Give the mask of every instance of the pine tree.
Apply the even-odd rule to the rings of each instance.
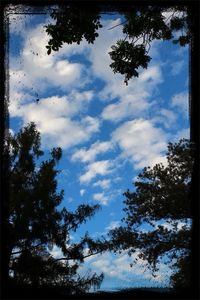
[[[61,148],[53,148],[49,159],[41,161],[41,157],[45,153],[41,150],[40,135],[34,123],[30,123],[14,135],[9,134],[6,140],[6,146],[5,150],[9,157],[9,209],[7,221],[8,235],[6,247],[8,252],[9,272],[10,281],[18,284],[38,287],[45,286],[65,287],[69,294],[82,293],[89,291],[91,287],[99,287],[103,279],[103,274],[99,275],[93,274],[81,277],[78,273],[78,268],[84,261],[85,256],[89,256],[102,251],[106,248],[106,244],[99,240],[94,241],[89,237],[87,233],[76,243],[72,243],[70,237],[70,232],[75,232],[82,223],[86,222],[87,219],[92,217],[99,208],[99,205],[89,205],[83,204],[79,205],[75,212],[71,212],[65,207],[59,208],[64,196],[64,191],[57,192],[57,182],[56,177],[58,173],[56,166],[61,158],[62,152]],[[52,246],[57,246],[63,254],[63,257],[55,259],[51,254]],[[86,253],[86,248],[89,249]]]

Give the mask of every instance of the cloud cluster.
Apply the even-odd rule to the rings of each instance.
[[[157,86],[162,80],[161,72],[159,66],[153,66],[148,69],[142,72],[139,78],[135,79],[130,82],[128,87],[124,86],[122,78],[117,77],[112,80],[106,87],[101,94],[105,97],[118,100],[115,103],[109,104],[105,107],[102,113],[102,118],[114,122],[118,122],[125,119],[140,116],[146,113],[151,106],[151,102],[149,100]]]
[[[66,44],[60,52],[48,56],[46,46],[48,41],[48,37],[44,27],[45,23],[42,23],[34,28],[30,26],[26,31],[26,35],[21,32],[21,36],[24,40],[20,54],[17,58],[13,56],[10,57],[9,103],[9,112],[11,117],[18,117],[22,119],[24,125],[30,121],[34,121],[42,135],[42,141],[46,147],[59,146],[66,148],[88,141],[93,134],[99,131],[100,124],[99,119],[87,114],[88,108],[94,94],[92,90],[88,90],[80,91],[79,88],[84,86],[88,76],[84,77],[86,66],[82,64],[68,60],[69,55],[73,52],[74,47],[69,49]],[[11,20],[11,33],[20,34],[15,30],[13,17]],[[24,20],[20,22],[21,26],[25,26]],[[51,93],[54,96],[46,96]],[[81,50],[76,44],[76,48]]]
[[[171,273],[171,271],[167,266],[162,263],[158,266],[159,270],[156,273],[156,277],[153,276],[151,272],[146,266],[146,262],[139,258],[138,257],[139,252],[137,251],[130,257],[128,256],[127,251],[122,251],[122,253],[114,255],[112,253],[106,252],[101,255],[95,255],[97,256],[87,258],[85,261],[84,269],[87,269],[88,267],[92,267],[92,269],[98,273],[103,272],[105,276],[105,280],[108,282],[112,279],[112,283],[117,280],[120,280],[129,285],[129,287],[134,287],[135,285],[140,286],[140,281],[142,282],[141,286],[144,286],[145,281],[148,286],[164,286],[168,284],[169,277]],[[137,259],[137,263],[132,263],[136,257]]]
[[[103,88],[99,93],[99,98],[106,103],[112,101],[113,103],[106,105],[102,112],[101,117],[105,120],[111,121],[115,123],[125,119],[128,117],[134,117],[146,112],[148,108],[150,108],[151,104],[149,100],[156,91],[158,86],[163,80],[160,65],[150,65],[147,70],[142,70],[139,78],[131,79],[127,87],[124,83],[124,77],[120,74],[114,74],[110,67],[111,61],[109,54],[112,45],[116,43],[116,41],[123,37],[121,26],[117,26],[112,30],[107,30],[110,28],[120,23],[120,19],[116,20],[111,22],[110,20],[104,22],[104,27],[100,30],[100,34],[93,47],[91,47],[87,57],[91,64],[92,75],[104,81],[105,84]],[[157,46],[152,45],[152,49]]]
[[[162,82],[162,76],[160,67],[158,65],[150,66],[147,70],[143,70],[139,78],[131,81],[128,87],[124,85],[122,75],[114,75],[109,65],[111,61],[109,54],[111,45],[115,44],[118,39],[122,37],[121,27],[117,26],[112,30],[107,30],[120,22],[120,18],[114,21],[108,20],[104,21],[104,26],[100,31],[99,37],[91,47],[85,41],[78,46],[74,44],[70,45],[64,45],[60,51],[47,56],[45,45],[47,45],[48,37],[42,24],[28,31],[27,35],[21,55],[22,61],[22,69],[18,70],[13,70],[17,75],[11,79],[11,98],[10,111],[12,116],[20,116],[26,122],[31,121],[35,121],[39,127],[38,128],[46,138],[50,144],[55,143],[65,148],[73,146],[88,140],[93,134],[99,130],[99,119],[89,116],[87,116],[79,121],[71,119],[80,113],[91,99],[92,91],[87,91],[78,95],[86,101],[76,101],[77,91],[74,92],[74,100],[70,101],[64,97],[55,96],[41,99],[38,105],[31,103],[23,105],[25,100],[30,102],[24,92],[24,88],[31,89],[34,85],[37,94],[51,86],[68,92],[76,83],[76,88],[84,82],[83,78],[86,78],[86,82],[93,77],[103,79],[105,84],[103,89],[99,93],[99,97],[105,101],[116,101],[105,106],[101,114],[102,120],[108,120],[115,123],[126,119],[140,116],[150,108],[151,104],[149,100],[156,91],[158,84]],[[87,172],[80,177],[80,182],[89,182],[98,174],[102,175],[107,174],[108,168],[98,171],[99,164],[92,165],[98,155],[112,149],[112,143],[107,141],[98,141],[86,150],[85,148],[77,150],[72,156],[72,160],[79,160],[90,163]],[[87,52],[87,60],[91,62],[90,75],[86,72],[86,65],[72,62],[71,55],[78,54],[86,55]],[[23,87],[18,84],[17,93],[13,89],[20,77]],[[121,148],[122,139],[115,138]],[[21,101],[16,101],[16,97],[21,97]],[[117,129],[120,133],[123,129],[123,127]],[[124,133],[124,139],[129,139],[129,133],[126,138]],[[83,72],[87,73],[87,76],[83,77]]]
[[[74,120],[73,117],[83,111],[92,98],[92,91],[86,91],[82,93],[73,92],[68,96],[54,96],[40,99],[38,102],[22,103],[25,96],[19,101],[12,100],[10,103],[10,115],[13,117],[21,117],[24,121],[25,124],[31,121],[36,123],[37,129],[41,132],[45,146],[50,147],[55,146],[59,146],[66,148],[82,143],[90,138],[93,133],[98,132],[100,124],[98,119],[90,116],[83,116],[78,120]]]

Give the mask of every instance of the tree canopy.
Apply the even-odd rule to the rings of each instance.
[[[169,143],[167,155],[167,165],[157,164],[153,168],[147,167],[138,175],[138,179],[135,183],[135,192],[128,191],[124,193],[126,199],[124,200],[125,208],[125,216],[123,220],[125,225],[110,231],[111,238],[118,251],[127,249],[130,256],[139,249],[139,257],[147,261],[154,271],[162,257],[166,256],[169,260],[165,262],[170,264],[174,271],[171,277],[171,284],[175,287],[190,287],[191,247],[191,223],[192,219],[191,204],[191,178],[193,166],[193,153],[188,140],[183,139],[176,143]],[[151,229],[143,230],[144,224],[149,225]]]
[[[87,292],[92,287],[99,287],[103,279],[103,274],[99,275],[95,273],[84,276],[78,274],[79,265],[84,262],[84,258],[102,251],[106,248],[106,242],[99,240],[92,240],[87,233],[77,242],[72,243],[70,233],[76,231],[78,227],[92,217],[99,208],[99,205],[80,204],[74,212],[69,211],[66,207],[59,208],[64,196],[64,191],[57,192],[57,182],[56,177],[59,172],[56,167],[62,155],[62,148],[53,148],[49,159],[42,161],[43,150],[41,150],[40,135],[34,123],[30,123],[15,135],[9,134],[6,141],[6,150],[9,155],[9,188],[10,192],[9,199],[8,230],[9,228],[7,243],[9,276],[11,280],[18,284],[34,286],[60,286],[66,288],[70,294]],[[51,253],[53,246],[57,246],[64,256],[56,259]]]
[[[191,38],[190,27],[189,11],[187,6],[172,6],[146,5],[140,6],[131,4],[128,10],[122,9],[120,11],[118,6],[112,5],[112,11],[120,13],[122,23],[115,26],[122,26],[122,31],[124,35],[123,39],[117,41],[116,45],[111,46],[112,50],[109,54],[113,62],[110,65],[114,73],[119,73],[123,75],[126,85],[131,77],[138,77],[140,68],[147,68],[151,58],[149,52],[151,45],[154,40],[170,40],[183,46],[189,43]],[[56,23],[46,25],[46,31],[50,37],[47,47],[47,53],[49,54],[53,51],[58,51],[64,43],[70,44],[75,43],[80,44],[83,39],[92,44],[99,35],[98,30],[102,27],[101,20],[102,14],[104,11],[102,7],[97,4],[90,8],[82,6],[75,6],[72,4],[65,5],[67,6],[62,5],[51,13],[51,16]]]

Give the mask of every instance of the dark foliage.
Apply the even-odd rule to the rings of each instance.
[[[114,73],[119,73],[125,76],[125,81],[126,85],[131,77],[138,77],[139,73],[139,68],[147,68],[151,58],[148,54],[153,41],[158,40],[172,40],[173,43],[177,43],[183,46],[189,43],[191,38],[190,30],[190,24],[188,8],[185,6],[169,6],[171,7],[153,5],[132,6],[126,12],[119,11],[123,20],[118,26],[123,26],[122,31],[125,36],[123,40],[117,41],[116,45],[111,46],[112,50],[109,54],[113,62],[110,65]],[[61,6],[50,15],[55,20],[55,24],[50,24],[46,26],[46,30],[50,38],[47,47],[47,53],[50,54],[52,50],[57,52],[62,46],[64,42],[70,44],[75,43],[79,44],[84,39],[89,43],[93,43],[98,36],[98,29],[102,27],[100,20],[103,12],[101,7],[94,4],[91,10],[87,7],[70,5],[65,6]],[[113,6],[113,11],[118,12],[118,6]],[[168,18],[164,18],[164,14],[168,14]],[[174,38],[175,32],[178,37]]]
[[[117,228],[111,231],[110,235],[113,240],[113,245],[118,251],[127,249],[130,256],[139,249],[139,258],[146,260],[153,271],[157,271],[157,266],[161,258],[165,256],[169,258],[165,263],[170,265],[174,271],[171,280],[172,286],[176,288],[189,288],[191,284],[190,280],[191,270],[191,222],[192,218],[191,207],[191,192],[190,190],[193,165],[193,153],[188,140],[183,139],[176,143],[169,143],[167,155],[167,165],[158,164],[153,167],[144,168],[143,172],[138,175],[138,179],[135,183],[136,190],[133,192],[128,191],[124,194],[126,198],[124,202],[125,206],[124,210],[126,215],[123,220],[127,226]],[[143,231],[140,226],[145,223],[150,225],[152,229],[146,232]],[[179,227],[179,222],[182,222],[183,226]],[[166,224],[156,224],[160,221]]]
[[[72,243],[70,239],[70,232],[75,232],[82,223],[86,222],[87,219],[92,217],[99,208],[99,205],[79,205],[75,212],[70,212],[65,207],[61,209],[59,207],[63,199],[64,194],[63,190],[57,193],[57,183],[56,176],[59,171],[55,168],[61,157],[63,151],[59,148],[54,148],[51,152],[51,158],[40,163],[39,160],[43,153],[40,148],[40,135],[34,123],[31,123],[14,135],[9,134],[6,140],[5,152],[9,158],[9,212],[7,222],[8,232],[7,245],[8,275],[13,285],[13,282],[19,286],[25,286],[40,287],[44,286],[51,287],[62,287],[71,294],[81,294],[89,291],[91,287],[99,287],[103,279],[103,275],[92,274],[85,276],[78,275],[77,271],[80,264],[84,262],[84,257],[98,253],[106,249],[106,242],[99,240],[94,241],[90,238],[87,233],[76,243]],[[63,257],[56,259],[51,254],[54,244],[63,252]],[[85,248],[89,248],[89,252],[85,253]]]
[[[98,35],[97,30],[103,26],[100,23],[100,17],[97,10],[84,9],[80,9],[74,6],[61,6],[59,11],[55,11],[50,15],[56,21],[56,25],[50,24],[46,27],[47,33],[52,37],[48,43],[47,49],[48,49],[47,53],[50,54],[52,50],[57,52],[61,46],[62,47],[63,43],[67,43],[70,44],[75,43],[80,44],[84,37],[88,43],[93,43],[95,39]]]

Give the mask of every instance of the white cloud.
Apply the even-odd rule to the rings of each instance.
[[[166,163],[166,159],[162,152],[165,151],[167,146],[166,139],[164,132],[159,128],[154,127],[151,121],[142,119],[137,119],[135,120],[126,122],[121,126],[114,131],[113,136],[113,141],[117,142],[122,150],[124,156],[129,158],[133,163],[135,169],[139,169],[148,166],[152,166],[156,164],[161,162],[165,164]]]
[[[187,92],[183,92],[176,94],[172,97],[171,102],[171,106],[173,107],[177,107],[180,111],[184,113],[185,117],[188,118],[189,106],[189,97]]]
[[[123,96],[123,100],[121,100],[116,103],[107,105],[104,109],[102,113],[102,118],[106,120],[109,120],[113,122],[118,122],[126,117],[132,116],[132,117],[137,115],[141,113],[143,110],[147,109],[148,105],[144,100],[140,98],[142,96],[129,95]]]
[[[81,189],[80,191],[80,195],[83,196],[85,194],[86,190],[85,189]]]
[[[111,185],[111,179],[102,179],[104,180],[99,180],[92,185],[96,187],[101,187],[103,189],[108,189]]]
[[[88,104],[92,97],[92,96],[92,92],[90,91],[86,91],[88,92],[83,92],[82,94],[77,92],[77,93],[74,92],[67,96],[54,96],[45,98],[41,98],[38,103],[32,101],[32,102],[28,104],[23,102],[24,106],[21,105],[21,109],[25,108],[27,111],[29,107],[29,109],[31,113],[35,114],[39,114],[41,119],[47,112],[51,115],[51,118],[54,118],[55,116],[60,117],[71,117],[83,110],[82,109]],[[16,109],[17,110],[10,112],[14,115],[12,116],[16,116],[21,113]],[[91,96],[90,98],[88,98],[88,94],[90,94]],[[11,98],[11,103],[15,102],[14,101],[13,102]],[[21,103],[23,101],[23,97],[22,99]]]
[[[105,193],[103,192],[101,193],[96,193],[93,195],[93,199],[99,202],[104,205],[107,205],[108,203],[111,199],[109,196],[105,195]]]
[[[90,162],[95,160],[96,156],[102,153],[104,153],[113,148],[113,144],[112,146],[111,142],[102,142],[98,141],[94,143],[93,143],[89,149],[87,150],[84,148],[77,150],[72,156],[72,160],[80,160],[83,162]]]
[[[89,164],[86,168],[87,171],[82,175],[80,177],[80,182],[83,183],[88,183],[94,178],[98,175],[105,175],[112,172],[112,162],[108,160],[104,160],[100,161],[97,161]]]

